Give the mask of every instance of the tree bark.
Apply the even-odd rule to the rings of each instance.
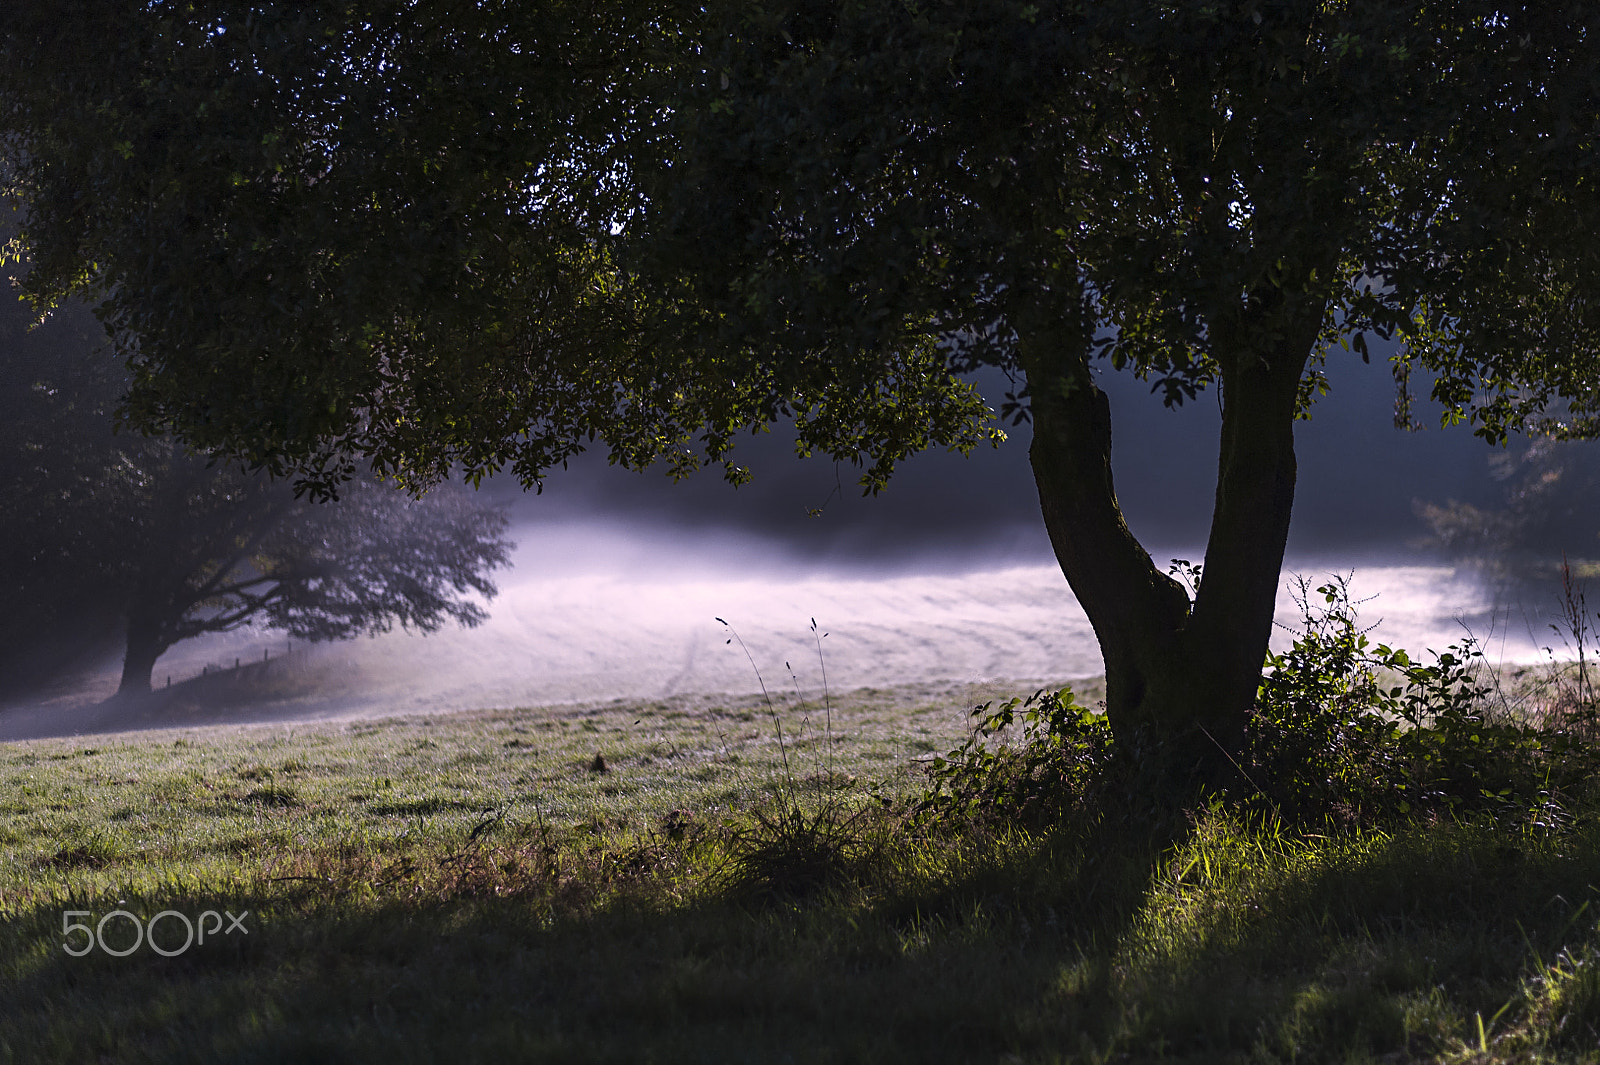
[[[1269,307],[1228,320],[1213,315],[1212,340],[1221,350],[1223,414],[1216,497],[1201,583],[1194,601],[1186,642],[1186,661],[1200,682],[1191,694],[1216,711],[1197,715],[1218,745],[1232,755],[1240,750],[1268,648],[1297,480],[1294,428],[1300,383],[1323,319],[1321,306],[1296,311],[1292,308]]]
[[[1030,383],[1034,432],[1030,455],[1047,529],[1061,568],[1099,638],[1106,669],[1106,712],[1119,744],[1144,772],[1179,786],[1194,782],[1215,785],[1239,780],[1238,759],[1268,644],[1295,487],[1293,424],[1299,383],[1321,322],[1320,312],[1295,315],[1259,310],[1212,331],[1213,344],[1228,352],[1220,357],[1224,406],[1216,501],[1201,584],[1192,605],[1184,588],[1160,570],[1128,528],[1116,497],[1111,466],[1112,433],[1109,400],[1094,383],[1085,352],[1046,352],[1025,343],[1022,361]]]
[[[131,614],[128,619],[125,658],[117,695],[123,697],[149,695],[152,689],[152,675],[154,664],[170,644],[162,638],[160,626],[149,619]]]
[[[1177,653],[1189,612],[1188,596],[1178,583],[1159,570],[1128,528],[1116,497],[1111,464],[1111,417],[1108,397],[1095,384],[1085,354],[1026,358],[1034,432],[1030,455],[1046,527],[1060,566],[1096,632],[1105,663],[1108,717],[1121,745],[1137,750],[1161,730],[1156,716],[1167,712],[1159,698],[1151,698],[1150,684]]]

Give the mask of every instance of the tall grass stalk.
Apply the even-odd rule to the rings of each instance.
[[[830,781],[834,773],[834,743],[831,719],[831,697],[829,692],[825,662],[822,650],[821,639],[828,635],[825,631],[819,635],[816,619],[812,617],[810,626],[816,645],[823,688],[826,719],[826,738],[828,750],[828,774]]]
[[[1550,626],[1576,656],[1575,689],[1576,710],[1581,714],[1592,711],[1594,699],[1593,688],[1588,675],[1588,647],[1593,631],[1586,602],[1586,590],[1582,581],[1573,575],[1567,558],[1564,553],[1561,564],[1562,590],[1560,605],[1561,623]]]
[[[738,642],[753,670],[760,686],[765,703],[775,727],[782,763],[792,800],[795,787],[794,780],[787,755],[787,749],[782,730],[781,721],[760,671],[748,649],[734,627],[722,618],[714,618],[730,632],[730,639],[724,643]]]
[[[793,775],[779,715],[750,652],[731,624],[717,617],[730,633],[727,643],[738,641],[757,677],[776,732],[787,787],[775,816],[760,809],[752,810],[755,827],[734,833],[729,879],[741,888],[778,896],[798,896],[842,881],[883,847],[882,833],[871,834],[867,816],[871,807],[848,803],[839,797],[824,795],[824,787],[832,785],[833,741],[831,699],[827,686],[821,637],[814,618],[810,620],[824,679],[824,703],[827,716],[825,741],[829,748],[827,770],[820,752],[817,758],[814,803],[809,810],[803,808]],[[786,662],[799,706],[805,703],[792,663]],[[802,719],[809,730],[809,718],[802,710]]]

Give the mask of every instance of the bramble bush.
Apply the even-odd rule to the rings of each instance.
[[[1418,813],[1489,811],[1498,815],[1536,809],[1545,812],[1560,786],[1571,786],[1591,763],[1592,751],[1563,732],[1514,715],[1487,681],[1483,653],[1470,635],[1424,664],[1403,650],[1372,642],[1358,623],[1345,579],[1336,578],[1312,590],[1302,581],[1297,597],[1303,616],[1302,628],[1288,651],[1268,656],[1247,741],[1246,764],[1259,787],[1257,796],[1294,819],[1322,816],[1358,821]]]

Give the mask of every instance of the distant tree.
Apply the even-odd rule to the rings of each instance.
[[[184,639],[254,623],[314,642],[388,631],[396,624],[423,632],[436,631],[446,619],[474,627],[488,616],[471,595],[491,598],[497,590],[486,574],[507,561],[506,519],[448,485],[417,501],[394,489],[363,478],[349,483],[339,500],[317,503],[294,497],[289,485],[219,467],[169,444],[167,452],[139,470],[142,492],[123,541],[110,549],[125,557],[127,649],[119,691],[136,694],[149,691],[153,664],[167,648]]]
[[[1503,486],[1498,506],[1479,506],[1453,499],[1442,502],[1417,500],[1415,509],[1432,534],[1427,543],[1448,557],[1467,564],[1504,589],[1558,579],[1564,560],[1579,579],[1600,576],[1600,473],[1594,468],[1600,444],[1563,442],[1534,434],[1519,444],[1488,457],[1490,476]]]
[[[395,624],[431,633],[447,619],[474,626],[487,616],[477,600],[496,594],[488,573],[507,562],[506,518],[450,485],[418,500],[369,479],[349,482],[337,503],[296,499],[290,485],[188,452],[170,439],[112,433],[111,408],[125,386],[87,314],[73,307],[35,334],[24,333],[20,306],[11,295],[0,321],[0,483],[7,504],[0,520],[1,616],[8,618],[15,649],[38,643],[40,633],[57,645],[105,631],[107,620],[119,620],[126,646],[120,692],[149,692],[153,666],[162,653],[184,639],[254,624],[316,642],[385,631]]]
[[[962,373],[992,364],[1018,381],[1005,412],[1033,420],[1032,462],[1045,522],[1062,569],[1095,628],[1107,668],[1107,714],[1121,744],[1161,779],[1230,778],[1261,677],[1296,484],[1294,426],[1326,388],[1322,361],[1375,335],[1404,341],[1396,368],[1427,367],[1447,416],[1497,441],[1524,426],[1575,437],[1600,428],[1600,10],[1593,5],[1472,0],[1221,0],[1008,0],[555,4],[27,1],[15,5],[0,57],[0,118],[38,299],[86,288],[136,371],[128,410],[135,423],[329,487],[361,461],[421,483],[460,462],[475,474],[511,463],[527,483],[597,439],[622,463],[724,461],[736,433],[793,417],[799,448],[865,463],[864,486],[880,488],[901,457],[931,445],[969,447],[996,434]],[[1163,571],[1125,525],[1113,481],[1111,408],[1096,375],[1132,371],[1171,405],[1217,387],[1224,415],[1212,530],[1195,596]],[[59,33],[64,11],[89,33]]]

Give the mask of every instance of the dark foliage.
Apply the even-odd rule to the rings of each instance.
[[[1504,451],[1496,451],[1488,457],[1490,474],[1504,486],[1498,506],[1482,507],[1450,498],[1445,503],[1416,501],[1416,512],[1432,533],[1428,542],[1448,557],[1471,566],[1505,589],[1528,584],[1549,586],[1559,575],[1564,557],[1585,577],[1600,573],[1600,562],[1595,561],[1597,533],[1600,529],[1600,475],[1595,472],[1596,444],[1565,442],[1535,435]]]
[[[1568,730],[1523,718],[1498,705],[1479,647],[1470,637],[1421,663],[1403,650],[1372,643],[1358,625],[1344,580],[1336,579],[1313,590],[1301,584],[1303,628],[1288,651],[1269,656],[1252,723],[1248,753],[1250,774],[1262,790],[1255,796],[1295,819],[1322,816],[1367,820],[1381,816],[1478,811],[1499,813],[1542,808],[1559,792],[1577,785],[1596,763],[1595,753]]]
[[[1070,687],[1054,691],[1039,690],[1026,699],[1014,698],[999,704],[985,703],[973,709],[973,736],[961,747],[934,761],[931,771],[933,787],[918,809],[944,816],[997,816],[1037,824],[1056,823],[1066,815],[1096,816],[1117,767],[1111,731],[1103,715],[1078,704]],[[1022,733],[1017,743],[998,742],[1002,735],[1020,723]]]

